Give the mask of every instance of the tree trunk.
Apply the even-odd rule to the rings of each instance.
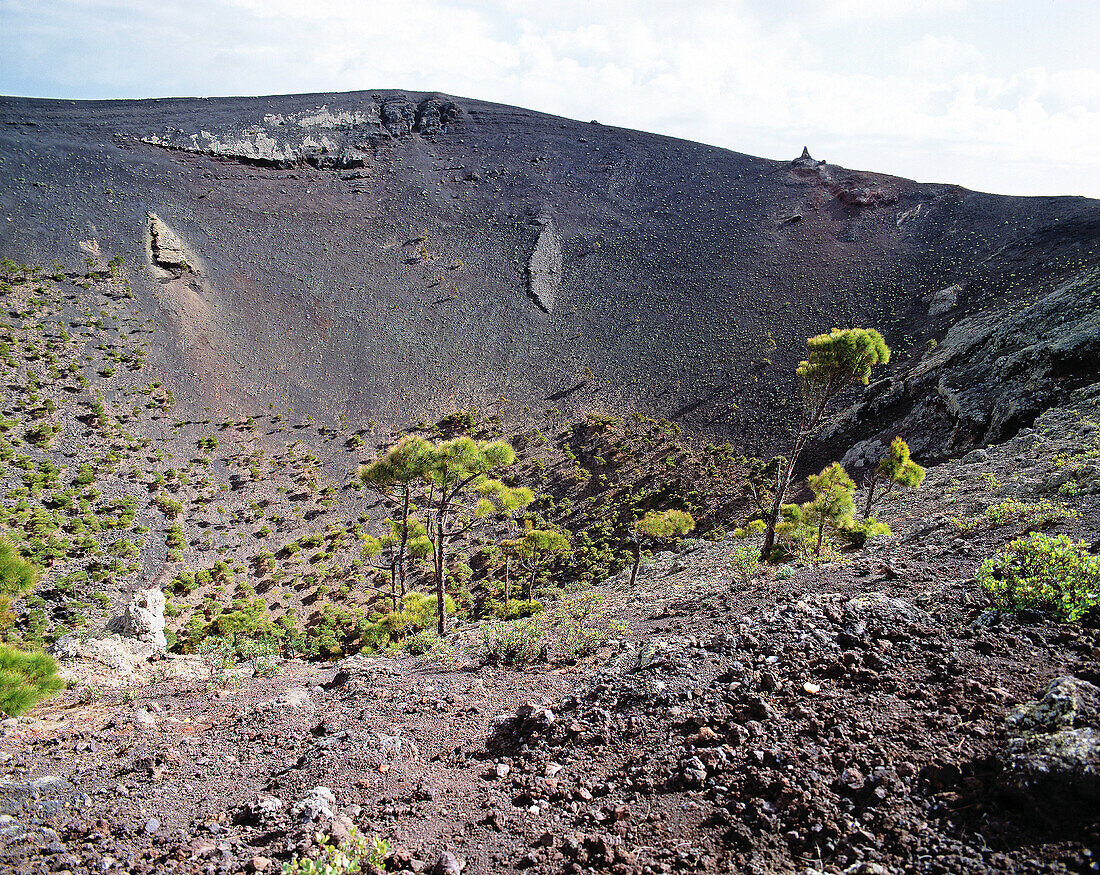
[[[775,532],[782,506],[792,476],[797,455],[795,453],[785,466],[781,466],[777,477],[776,492],[771,509],[769,513],[764,543],[760,555],[760,561],[767,562],[775,545]],[[800,448],[796,446],[796,453]]]
[[[504,599],[506,605],[510,599],[510,556],[506,556],[505,565],[505,578]]]
[[[633,546],[634,558],[629,585],[632,589],[635,584],[641,560],[641,551],[640,540],[636,539]]]
[[[445,634],[446,615],[445,594],[444,558],[444,514],[440,511],[436,523],[435,556],[435,576],[438,618],[438,633],[442,638]]]
[[[400,541],[398,551],[398,570],[400,582],[401,597],[406,594],[406,553],[408,537],[410,496],[411,488],[406,484],[403,491],[403,498]]]
[[[868,485],[867,496],[863,514],[863,519],[866,520],[869,516],[872,504],[877,477],[873,472]]]
[[[823,533],[825,522],[825,513],[823,509],[820,516],[817,540],[815,551],[815,555],[820,556],[823,538]]]
[[[778,522],[783,502],[792,479],[797,461],[806,444],[816,429],[821,417],[831,398],[827,389],[821,401],[814,407],[808,410],[804,409],[803,420],[799,427],[795,444],[786,466],[782,467],[777,479],[777,487],[765,534],[765,539],[760,558],[762,562],[767,562],[775,543],[775,528]]]
[[[532,561],[531,574],[528,585],[527,596],[527,600],[529,601],[533,600],[533,593],[536,580],[538,566],[533,556]]]
[[[397,582],[397,566],[396,559],[392,559],[390,567],[391,585],[391,593],[392,609],[395,613],[398,609]]]

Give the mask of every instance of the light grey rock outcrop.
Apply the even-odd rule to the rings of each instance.
[[[177,234],[169,228],[167,224],[154,213],[150,212],[147,216],[148,222],[148,236],[151,256],[154,263],[159,267],[170,272],[179,273],[186,272],[192,268],[187,257],[184,244]]]
[[[528,262],[527,278],[529,291],[536,304],[547,313],[552,312],[561,282],[563,261],[561,245],[555,230],[552,219],[543,215],[538,221],[542,225],[534,248]]]
[[[166,602],[163,593],[158,589],[148,589],[137,592],[134,598],[121,614],[114,616],[108,623],[108,631],[115,632],[124,637],[149,644],[157,654],[166,652],[167,648],[164,611]]]

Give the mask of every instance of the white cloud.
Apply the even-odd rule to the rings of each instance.
[[[902,47],[898,52],[898,61],[914,73],[934,73],[940,71],[972,68],[985,62],[985,57],[979,49],[971,44],[965,43],[950,35],[938,35],[926,34],[921,38]]]

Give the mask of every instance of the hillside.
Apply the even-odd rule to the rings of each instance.
[[[133,872],[265,872],[315,847],[316,832],[345,837],[352,825],[389,843],[384,866],[390,872],[568,872],[953,873],[1094,871],[1098,783],[1088,741],[1100,726],[1097,623],[1064,624],[1036,613],[1015,616],[993,610],[972,578],[978,561],[1027,528],[1092,538],[1100,521],[1095,386],[1008,443],[932,469],[922,491],[894,499],[886,513],[896,537],[840,563],[787,565],[745,583],[731,576],[737,541],[687,544],[648,563],[632,590],[623,574],[600,584],[593,612],[622,624],[580,655],[563,647],[571,628],[561,617],[531,626],[513,664],[489,659],[478,629],[470,628],[430,655],[352,656],[330,664],[280,660],[277,675],[260,659],[232,666],[174,661],[149,664],[145,683],[48,704],[4,726],[5,756],[0,808],[16,820],[0,821],[0,859],[15,871],[99,872],[105,865]],[[1065,502],[1067,481],[1077,484],[1076,514],[1049,522],[1003,511],[1006,500]]]
[[[126,258],[137,300],[158,327],[149,352],[181,402],[255,415],[274,402],[331,424],[340,416],[397,428],[506,397],[517,414],[554,407],[569,413],[644,411],[735,442],[745,452],[768,455],[789,425],[789,375],[806,337],[836,325],[873,324],[885,332],[899,363],[915,360],[961,316],[1032,296],[1096,264],[1100,205],[1087,199],[1002,197],[840,168],[806,156],[790,162],[769,161],[697,144],[460,98],[384,91],[290,97],[89,102],[0,99],[0,253],[27,264],[78,264],[91,254]]]

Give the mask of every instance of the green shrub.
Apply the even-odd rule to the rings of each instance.
[[[1010,498],[998,503],[988,506],[980,516],[970,517],[954,517],[952,522],[956,528],[962,531],[974,530],[983,526],[994,527],[1017,523],[1031,528],[1078,517],[1078,513],[1061,505],[1055,505],[1045,498],[1036,503],[1030,503]]]
[[[1064,621],[1075,621],[1100,603],[1100,558],[1089,553],[1085,541],[1075,542],[1066,536],[1051,537],[1037,532],[1013,541],[998,555],[983,562],[976,576],[977,581],[991,596],[997,605],[1007,610],[1052,610]]]
[[[385,859],[390,849],[390,844],[376,835],[368,839],[353,828],[347,839],[337,844],[331,844],[328,839],[322,838],[319,844],[321,853],[317,859],[299,858],[284,864],[282,868],[282,875],[348,875],[359,872],[383,869]]]
[[[766,566],[759,559],[759,548],[754,544],[744,540],[733,545],[730,558],[733,583],[748,587],[756,576],[762,572]]]
[[[411,655],[438,654],[442,656],[450,656],[453,652],[453,648],[433,630],[422,630],[402,640],[400,646]]]
[[[534,662],[545,656],[544,625],[537,617],[507,622],[494,623],[482,628],[482,644],[486,659],[508,665],[520,665]]]
[[[507,621],[531,617],[542,612],[544,608],[543,604],[536,600],[527,600],[511,599],[496,612],[499,618]]]
[[[561,610],[557,626],[557,644],[558,656],[566,660],[575,660],[595,652],[611,638],[625,633],[628,627],[626,623],[612,617],[609,610],[603,607],[604,598],[602,594],[592,591],[583,591],[576,594],[567,599]]]
[[[65,685],[56,675],[57,666],[52,657],[42,652],[27,652],[8,645],[0,645],[0,711],[10,716],[17,716],[28,710],[40,700],[60,690]]]

